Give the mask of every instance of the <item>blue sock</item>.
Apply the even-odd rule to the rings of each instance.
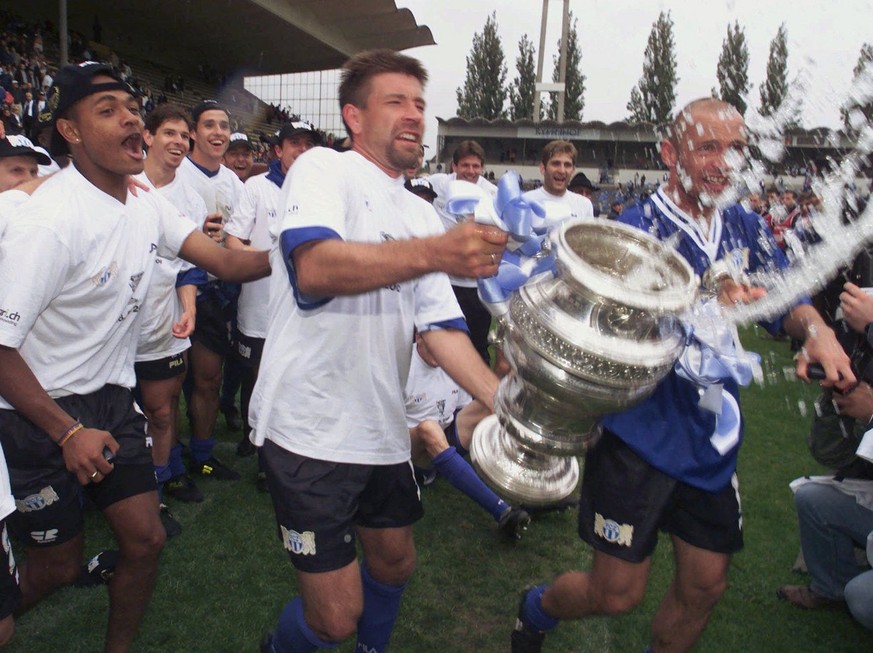
[[[160,501],[163,502],[163,491],[164,483],[172,477],[170,465],[155,465],[154,467],[158,491]]]
[[[205,463],[211,456],[216,442],[216,438],[212,437],[206,439],[191,437],[189,442],[190,456],[192,461],[197,464]]]
[[[182,445],[177,443],[170,449],[169,464],[171,472],[171,477],[173,477],[186,473],[186,469],[182,460]]]
[[[540,632],[547,632],[555,628],[558,624],[559,620],[546,614],[541,603],[542,596],[549,585],[541,585],[531,589],[526,596],[522,613],[524,621],[536,630]]]
[[[305,621],[303,610],[303,600],[297,597],[286,604],[281,614],[273,637],[271,653],[310,653],[322,649],[335,649],[339,643],[326,642],[318,638]]]
[[[467,495],[485,510],[492,515],[495,521],[499,521],[500,517],[509,506],[487,487],[484,482],[480,479],[473,468],[459,455],[454,447],[450,447],[439,453],[432,461],[434,466],[453,486]]]
[[[361,564],[361,573],[364,603],[363,612],[358,622],[356,651],[361,650],[371,653],[383,653],[386,649],[398,615],[402,598],[406,585],[389,585],[381,583],[372,578],[367,570],[365,564]]]

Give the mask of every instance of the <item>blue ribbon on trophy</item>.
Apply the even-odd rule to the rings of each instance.
[[[493,316],[498,317],[508,312],[508,300],[512,293],[533,278],[545,274],[555,274],[555,258],[548,241],[548,230],[570,215],[560,209],[554,210],[538,202],[528,201],[523,198],[518,176],[514,171],[509,171],[499,178],[497,196],[493,199],[476,185],[462,181],[451,182],[445,207],[447,212],[457,216],[472,216],[477,223],[495,226],[509,233],[509,241],[500,262],[496,276],[478,279],[478,291],[480,299]]]
[[[720,416],[717,430],[738,428],[739,420],[738,406],[731,396],[723,392],[723,381],[732,378],[741,386],[748,386],[753,379],[761,380],[762,374],[759,354],[743,350],[734,322],[724,318],[719,302],[714,298],[708,298],[697,304],[681,319],[686,335],[686,346],[673,368],[679,376],[696,384],[701,392],[699,406]]]

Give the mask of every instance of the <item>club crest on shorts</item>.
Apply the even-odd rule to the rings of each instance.
[[[56,492],[50,485],[41,489],[39,493],[30,495],[21,500],[15,501],[18,512],[25,513],[41,510],[59,500],[59,497]]]
[[[311,531],[305,531],[301,533],[283,526],[280,526],[284,548],[292,553],[299,555],[316,555],[315,533]]]
[[[595,513],[594,533],[606,541],[616,545],[630,547],[632,542],[634,526],[627,524],[619,524],[613,520],[604,518],[601,514]]]

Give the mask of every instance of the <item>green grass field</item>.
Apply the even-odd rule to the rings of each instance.
[[[798,550],[797,527],[788,483],[798,476],[819,471],[808,454],[804,442],[816,389],[804,386],[783,371],[792,365],[787,343],[764,339],[756,329],[746,333],[746,347],[763,355],[767,383],[745,391],[746,438],[739,468],[745,520],[746,548],[733,559],[729,587],[696,650],[715,653],[803,651],[807,653],[844,653],[873,650],[873,635],[856,624],[844,610],[804,612],[776,599],[775,589],[782,584],[805,581],[789,571]],[[220,431],[218,455],[243,473],[245,479],[237,483],[199,482],[206,498],[202,504],[174,504],[172,508],[185,529],[182,535],[166,544],[158,585],[134,650],[149,653],[255,653],[262,633],[272,627],[284,602],[295,593],[293,570],[277,539],[269,497],[254,490],[255,460],[236,458],[233,453],[238,435]],[[499,539],[491,518],[441,480],[424,490],[425,517],[416,527],[419,565],[407,591],[391,647],[401,653],[486,653],[506,651],[520,589],[530,582],[547,580],[563,570],[587,567],[591,550],[576,537],[574,513],[548,514],[536,518],[523,540],[514,544]],[[105,589],[67,589],[51,597],[21,619],[9,653],[101,651],[108,601]],[[648,643],[648,623],[673,573],[670,543],[665,539],[657,549],[649,590],[641,607],[625,617],[563,624],[546,640],[546,652],[640,653]],[[87,556],[113,544],[99,514],[90,514],[87,527]],[[348,653],[355,647],[348,643],[337,650]]]

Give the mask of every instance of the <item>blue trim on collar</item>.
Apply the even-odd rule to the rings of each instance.
[[[219,168],[214,171],[211,171],[195,162],[189,156],[188,159],[191,163],[205,175],[208,177],[213,178],[217,176],[220,171],[221,167],[219,164]]]
[[[286,176],[281,170],[281,159],[276,159],[268,165],[269,170],[266,174],[266,178],[272,182],[281,189]]]

